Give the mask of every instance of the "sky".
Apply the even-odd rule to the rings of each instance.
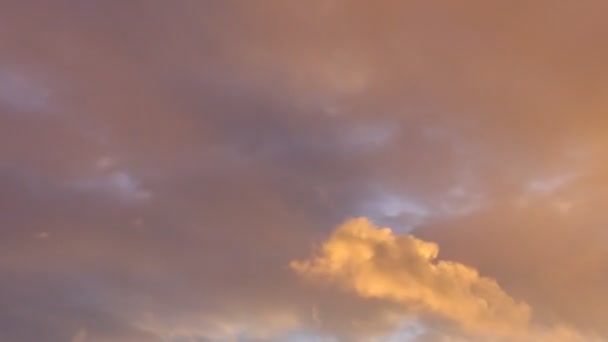
[[[0,0],[0,342],[521,342],[608,342],[608,96],[606,1],[557,1],[251,0],[54,0]]]

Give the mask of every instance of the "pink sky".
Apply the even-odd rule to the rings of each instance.
[[[381,0],[220,0],[46,1],[0,0],[0,342],[179,342],[236,341],[589,342],[608,341],[608,96],[608,23],[605,19],[608,3],[601,1],[488,1],[446,2]]]

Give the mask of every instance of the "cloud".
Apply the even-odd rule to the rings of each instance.
[[[602,299],[608,279],[605,275],[608,268],[608,254],[605,249],[606,235],[604,228],[604,216],[599,207],[605,195],[595,198],[593,189],[586,189],[588,180],[571,185],[569,190],[562,190],[556,197],[572,198],[576,203],[567,214],[557,212],[554,207],[554,197],[530,198],[525,208],[507,199],[478,212],[462,217],[439,221],[413,231],[418,236],[436,241],[442,246],[443,257],[460,260],[499,280],[503,287],[534,307],[535,317],[540,321],[554,321],[567,323],[579,330],[595,332],[605,335],[608,331],[605,326],[607,303]]]
[[[408,319],[423,321],[428,339],[470,339],[465,331],[509,330],[510,312],[532,306],[534,314],[527,335],[532,342],[564,338],[557,325],[585,339],[595,330],[608,337],[606,226],[606,59],[606,3],[538,1],[443,3],[423,1],[314,0],[306,1],[93,1],[61,0],[53,2],[0,1],[0,110],[0,215],[2,222],[0,273],[4,285],[0,286],[0,340],[67,342],[82,328],[88,332],[87,341],[153,341],[174,332],[217,337],[225,331],[280,341],[281,330],[296,328],[301,335],[327,334],[344,341],[390,335]],[[372,269],[358,268],[360,278],[368,273],[385,281],[377,288],[358,278],[359,291],[343,269],[336,274],[306,277],[331,286],[305,286],[286,265],[304,255],[346,217],[365,215],[400,232],[415,228],[415,238],[393,233],[394,244],[378,239]],[[504,309],[480,319],[474,310],[489,311],[475,297]],[[421,280],[410,287],[416,298],[394,276]],[[153,335],[138,329],[153,316]],[[321,270],[312,258],[307,270]]]
[[[519,302],[512,298],[492,279],[482,276],[474,269],[463,264],[450,261],[437,260],[439,249],[436,244],[417,239],[409,235],[394,235],[389,228],[378,228],[366,218],[358,218],[349,221],[340,226],[324,244],[320,255],[306,261],[295,261],[291,263],[292,269],[303,276],[321,281],[328,281],[365,298],[376,298],[399,303],[423,312],[429,312],[457,323],[469,332],[498,336],[516,334],[526,331],[531,317],[531,309],[527,304]]]
[[[290,262],[291,269],[314,284],[335,287],[364,298],[393,302],[405,307],[409,313],[418,318],[425,328],[419,329],[413,336],[411,328],[409,333],[399,334],[399,327],[393,327],[397,333],[388,339],[409,336],[417,341],[439,342],[456,341],[532,342],[537,341],[567,342],[604,341],[599,335],[585,334],[570,326],[559,323],[540,324],[533,319],[531,306],[527,303],[514,299],[492,278],[481,276],[477,270],[462,263],[438,259],[439,249],[437,244],[421,240],[406,234],[395,234],[388,228],[380,228],[366,218],[355,218],[345,222],[322,244],[319,254],[307,260]],[[401,322],[412,322],[413,318],[403,315]]]

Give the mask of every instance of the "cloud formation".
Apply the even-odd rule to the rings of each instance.
[[[469,1],[464,3],[382,0],[243,1],[239,0],[173,1],[0,0],[0,255],[0,342],[63,342],[86,335],[86,342],[181,342],[240,339],[246,341],[369,340],[440,340],[491,341],[490,333],[528,325],[526,337],[532,342],[559,340],[569,334],[585,341],[608,338],[608,261],[605,205],[608,201],[606,83],[608,52],[602,39],[608,34],[606,1]],[[344,267],[318,278],[311,273],[330,269],[313,258],[299,264],[319,286],[308,286],[287,265],[303,257],[348,217],[363,216],[394,231],[365,242],[344,232],[336,239],[373,254],[374,263],[359,264],[360,254],[347,255],[346,263],[359,273],[348,273]],[[392,275],[420,280],[407,288]],[[366,283],[369,274],[384,282]],[[326,254],[327,261],[341,254]]]
[[[477,270],[461,263],[438,259],[439,249],[437,244],[421,240],[406,234],[394,234],[391,229],[378,227],[366,218],[355,218],[343,223],[322,245],[318,254],[307,260],[290,262],[292,270],[315,283],[337,287],[365,298],[373,298],[401,304],[415,315],[437,317],[457,324],[462,330],[453,330],[450,335],[433,332],[419,338],[425,341],[451,341],[459,335],[463,340],[506,341],[532,342],[537,341],[573,342],[582,341],[602,341],[598,336],[586,336],[562,324],[551,327],[540,326],[532,321],[532,309],[527,303],[515,300],[500,287],[494,279],[479,275]]]
[[[365,218],[351,219],[339,227],[323,245],[320,255],[308,261],[293,261],[290,266],[303,276],[334,283],[363,297],[382,299],[395,302],[448,319],[461,325],[466,331],[494,336],[506,336],[525,332],[530,321],[531,309],[527,304],[518,302],[505,293],[493,279],[481,276],[475,269],[457,262],[437,260],[439,249],[436,244],[418,239],[409,235],[394,235],[389,228],[379,228]]]

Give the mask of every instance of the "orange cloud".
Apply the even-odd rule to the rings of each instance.
[[[437,260],[439,249],[436,244],[418,239],[412,236],[395,234],[388,228],[379,228],[365,218],[356,218],[348,221],[338,228],[334,233],[323,245],[320,255],[306,261],[292,261],[291,268],[302,276],[322,281],[329,281],[362,297],[381,299],[402,304],[420,311],[437,315],[456,323],[468,332],[501,336],[519,335],[527,330],[531,317],[531,308],[526,304],[513,299],[492,279],[480,276],[474,268],[456,262]]]

